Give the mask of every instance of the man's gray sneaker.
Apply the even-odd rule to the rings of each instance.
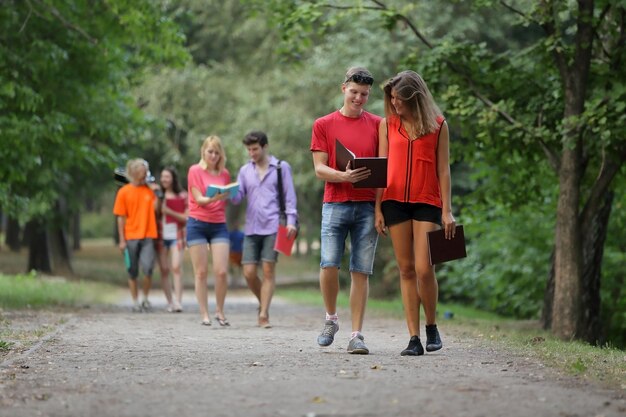
[[[334,340],[334,335],[338,332],[339,328],[338,324],[331,320],[326,320],[324,328],[320,334],[317,339],[317,343],[321,346],[328,346],[332,344]]]
[[[359,334],[353,338],[349,342],[347,349],[348,353],[355,354],[368,354],[369,350],[366,346],[364,342],[364,337]]]

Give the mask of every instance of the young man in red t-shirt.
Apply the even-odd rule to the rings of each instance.
[[[325,186],[322,213],[321,236],[320,288],[324,299],[326,314],[324,328],[316,341],[321,346],[328,346],[333,343],[335,333],[339,330],[336,303],[339,287],[338,272],[344,252],[346,239],[349,234],[351,251],[349,267],[351,278],[350,302],[352,325],[352,331],[347,351],[356,354],[368,354],[369,350],[366,346],[361,332],[369,288],[368,278],[373,272],[373,265],[378,236],[374,226],[374,215],[375,189],[354,188],[352,184],[368,177],[371,173],[367,168],[351,169],[347,167],[337,167],[335,161],[336,157],[335,140],[339,140],[358,157],[376,156],[378,148],[378,129],[381,118],[364,110],[374,79],[366,68],[354,67],[348,70],[341,87],[344,99],[340,109],[314,121],[310,151],[312,152],[316,176],[325,181]]]

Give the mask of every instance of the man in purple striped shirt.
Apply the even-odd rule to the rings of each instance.
[[[294,237],[297,232],[297,200],[290,165],[284,161],[280,161],[269,153],[268,137],[264,132],[254,131],[247,134],[243,140],[251,160],[241,168],[238,175],[239,192],[232,202],[237,204],[245,197],[247,201],[242,261],[243,270],[248,286],[259,301],[258,326],[270,329],[269,309],[275,286],[275,265],[279,254],[274,249],[279,222],[281,222],[277,176],[281,171],[284,194],[286,219],[281,220],[287,227],[289,238]],[[258,277],[257,270],[260,263],[262,267],[262,280]],[[281,170],[277,170],[279,162]]]

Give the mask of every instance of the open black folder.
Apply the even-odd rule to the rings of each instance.
[[[354,153],[348,149],[336,138],[336,168],[344,172],[349,162],[351,169],[356,169],[362,167],[366,167],[370,169],[371,175],[365,179],[352,184],[356,188],[387,188],[387,163],[388,161],[386,157],[356,157]]]
[[[445,238],[445,233],[443,229],[429,232],[427,234],[430,262],[431,265],[467,257],[463,225],[457,225],[454,238],[449,240]]]

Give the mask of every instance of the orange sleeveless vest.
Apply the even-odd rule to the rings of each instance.
[[[391,200],[414,203],[424,203],[439,207],[442,207],[441,195],[437,173],[436,156],[439,135],[444,119],[441,115],[437,119],[439,126],[437,130],[414,140],[410,140],[398,117],[392,116],[387,119],[388,157],[388,187],[384,190],[382,201]]]

